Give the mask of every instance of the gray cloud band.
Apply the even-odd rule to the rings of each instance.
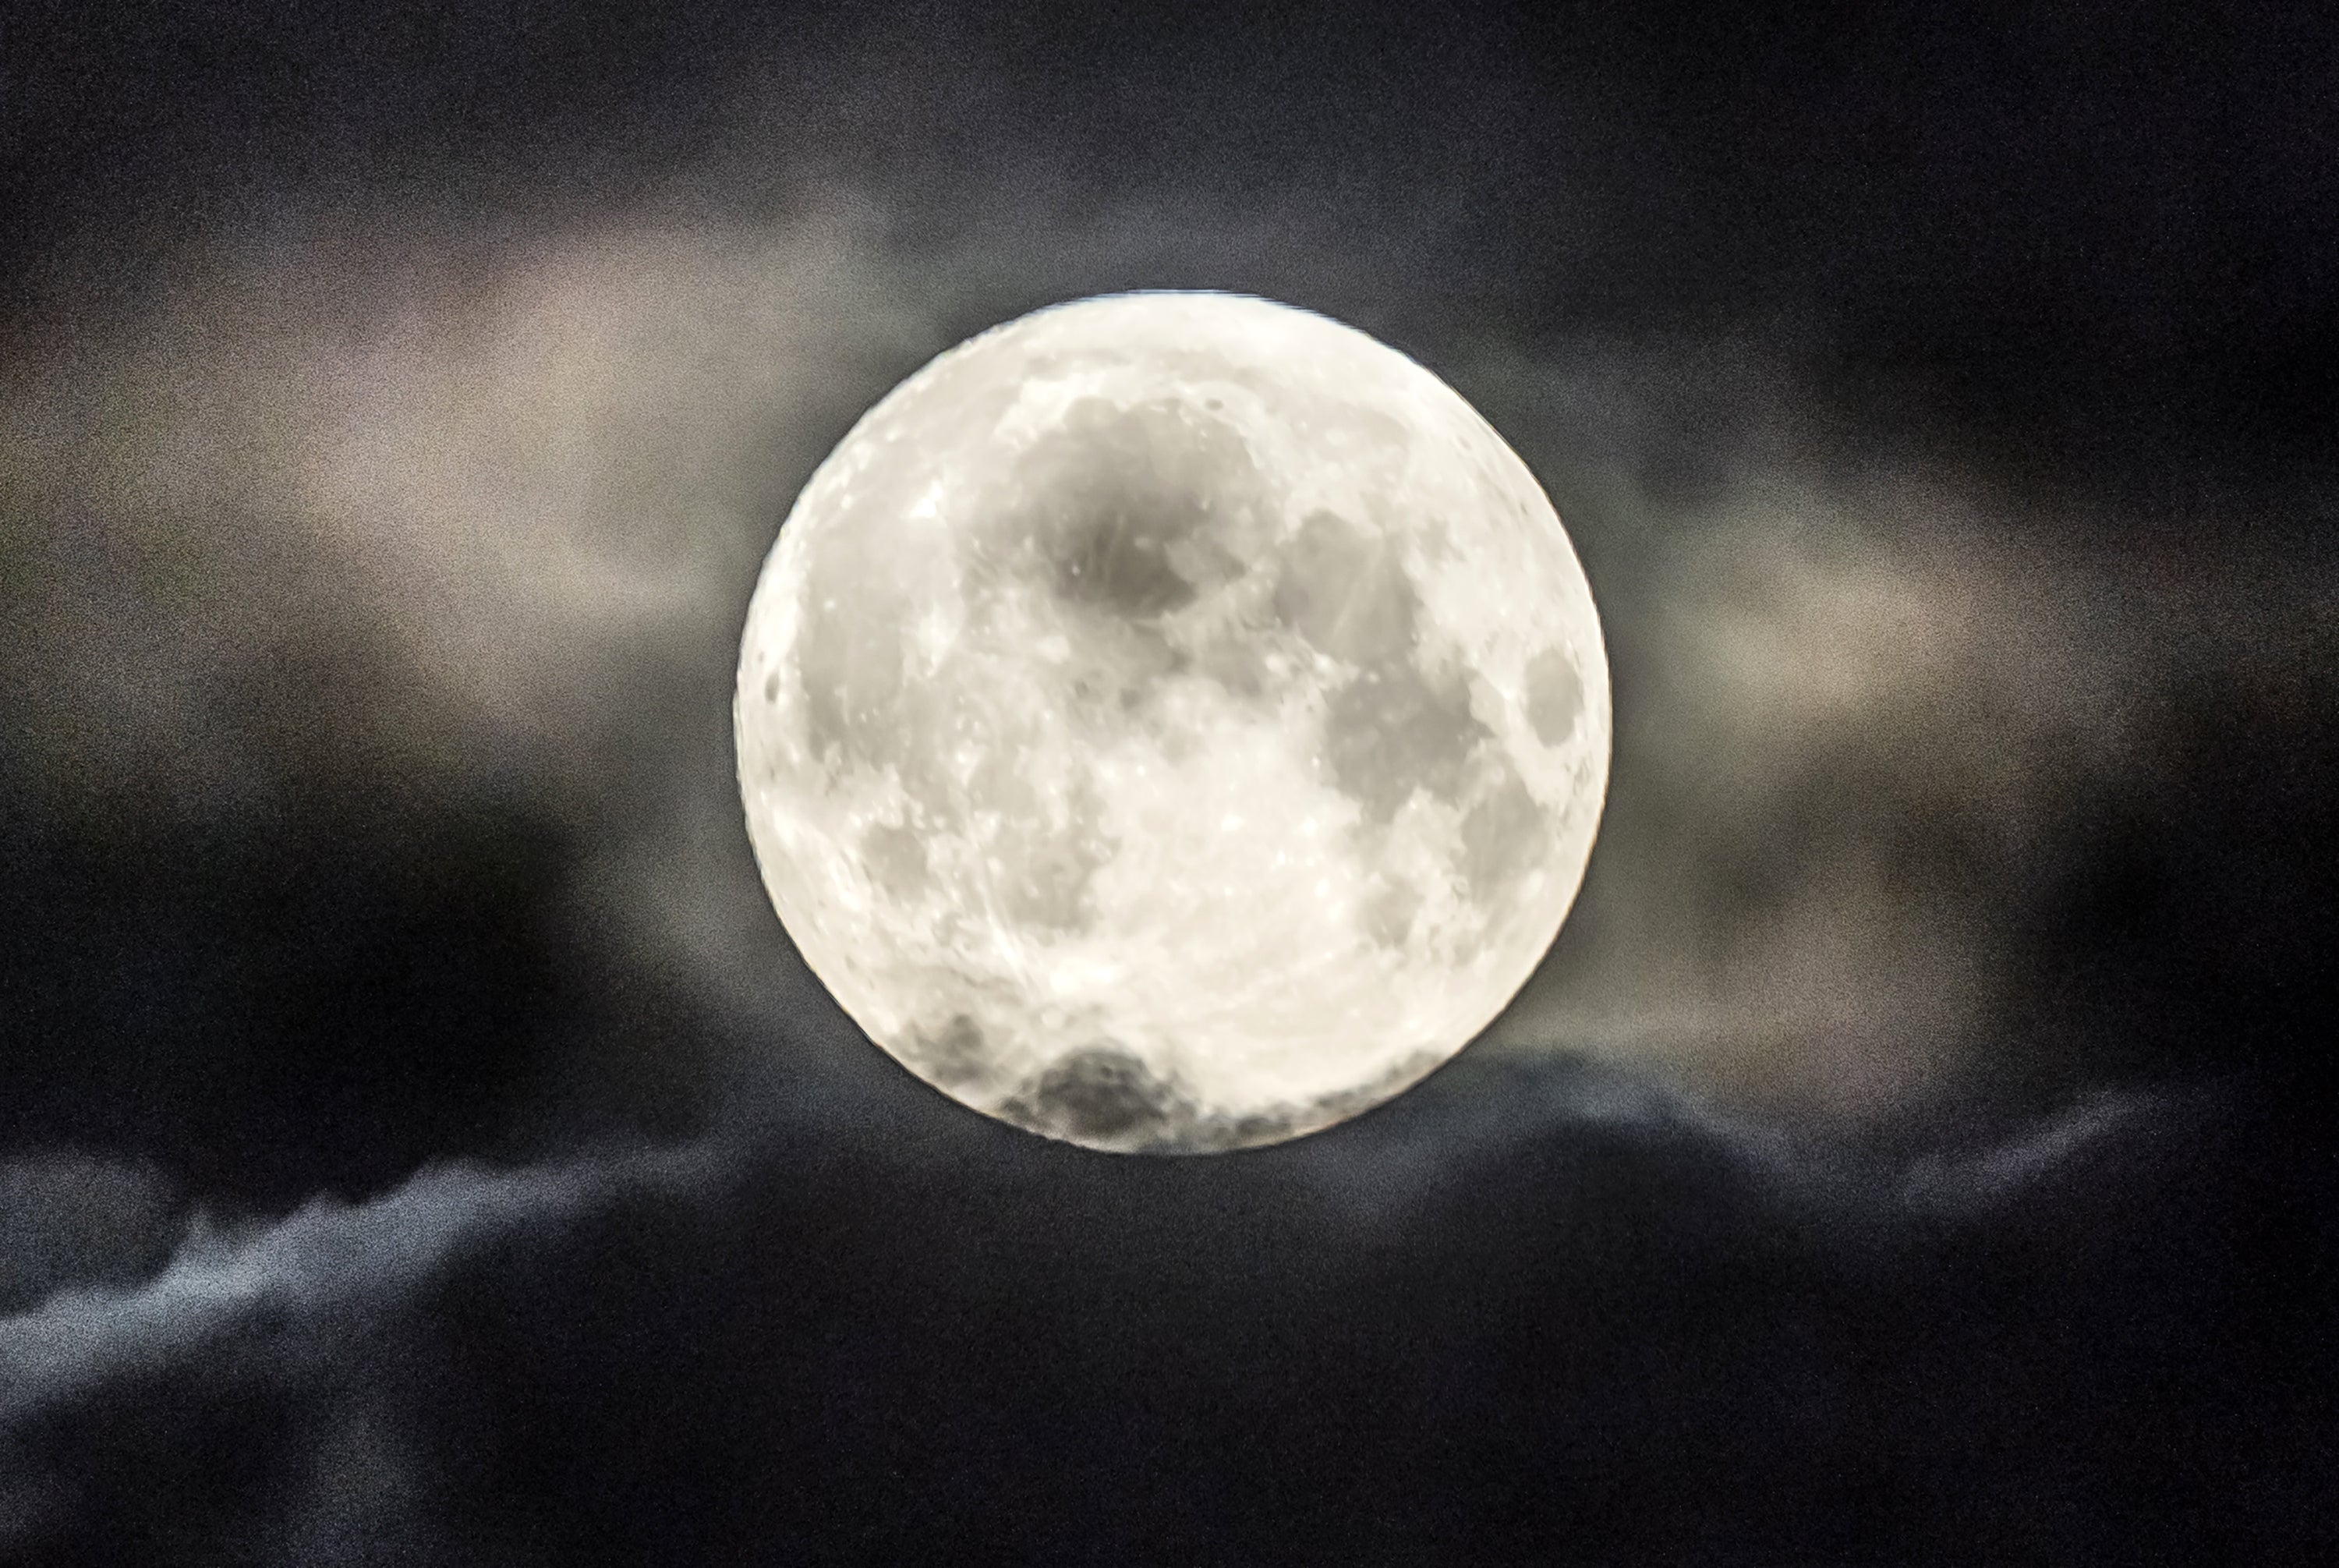
[[[718,1167],[708,1146],[496,1171],[459,1164],[429,1168],[389,1194],[351,1207],[319,1198],[273,1226],[236,1231],[198,1222],[158,1275],[132,1287],[66,1287],[36,1308],[0,1321],[0,1420],[17,1423],[70,1405],[111,1383],[189,1362],[262,1326],[299,1339],[331,1327],[339,1331],[403,1305],[413,1292],[503,1236],[540,1233],[597,1210],[619,1192],[704,1189]]]
[[[64,1287],[34,1308],[0,1319],[0,1435],[127,1381],[163,1374],[264,1332],[298,1355],[410,1308],[419,1293],[507,1238],[542,1250],[570,1227],[628,1198],[653,1193],[699,1205],[716,1198],[758,1158],[743,1145],[715,1139],[674,1149],[630,1151],[500,1171],[461,1163],[430,1167],[387,1195],[353,1206],[319,1199],[271,1226],[223,1228],[198,1220],[160,1272],[140,1284]],[[1278,1162],[1352,1225],[1434,1208],[1469,1182],[1471,1170],[1528,1140],[1603,1129],[1713,1151],[1798,1208],[1890,1221],[1897,1213],[1976,1214],[2024,1195],[2083,1152],[2138,1131],[2182,1129],[2188,1108],[2142,1095],[2099,1098],[1993,1143],[1898,1165],[1783,1139],[1620,1078],[1542,1075],[1528,1097],[1466,1097],[1449,1107],[1463,1128],[1438,1121],[1402,1134],[1364,1125],[1289,1147]],[[913,1163],[921,1155],[907,1145],[892,1158]],[[22,1217],[0,1214],[11,1232]]]

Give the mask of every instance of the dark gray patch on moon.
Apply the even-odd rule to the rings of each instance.
[[[979,1024],[970,1016],[962,1012],[954,1014],[938,1034],[913,1031],[905,1041],[902,1054],[906,1062],[926,1079],[945,1089],[954,1090],[989,1080],[993,1070],[986,1041]]]
[[[1458,680],[1434,685],[1410,662],[1370,668],[1334,693],[1326,708],[1322,754],[1337,788],[1361,805],[1369,820],[1386,825],[1418,787],[1449,800],[1458,792],[1470,752],[1490,735],[1470,712],[1467,689]]]
[[[1203,645],[1193,657],[1191,666],[1198,675],[1209,679],[1235,698],[1258,699],[1269,689],[1269,670],[1264,651],[1251,638],[1231,636],[1216,638]]]
[[[1087,896],[1091,879],[1105,856],[1091,843],[1068,834],[1031,843],[1016,853],[1012,879],[998,890],[1003,911],[1018,923],[1056,932],[1072,932],[1087,928],[1092,914]]]
[[[854,631],[849,625],[831,626],[832,616],[806,606],[804,636],[798,660],[798,676],[805,698],[805,728],[814,754],[824,757],[835,751],[854,754],[855,715],[889,701],[899,682],[899,647],[892,640]]]
[[[1222,1151],[1278,1142],[1302,1132],[1329,1129],[1371,1109],[1424,1078],[1446,1059],[1442,1052],[1424,1051],[1414,1054],[1369,1081],[1299,1104],[1283,1103],[1230,1117],[1221,1113],[1209,1116],[1195,1129],[1187,1143],[1164,1152]]]
[[[910,828],[879,822],[864,830],[860,843],[861,860],[879,886],[896,898],[912,898],[926,889],[929,867],[922,836]]]
[[[1506,759],[1498,758],[1501,781],[1466,814],[1459,828],[1462,845],[1461,869],[1475,901],[1485,906],[1508,892],[1525,871],[1539,861],[1546,827],[1545,814]]]
[[[1250,1112],[1236,1118],[1216,1116],[1195,1137],[1190,1147],[1170,1152],[1224,1151],[1280,1141],[1293,1135],[1302,1125],[1298,1112],[1284,1106],[1267,1110]]]
[[[1035,1132],[1081,1142],[1145,1148],[1189,1142],[1198,1117],[1192,1101],[1133,1054],[1116,1045],[1101,1043],[1076,1050],[1049,1066],[998,1109],[1001,1118]]]
[[[1285,552],[1273,601],[1278,619],[1322,654],[1357,667],[1358,673],[1331,693],[1325,713],[1322,754],[1335,786],[1362,806],[1368,820],[1386,825],[1419,787],[1450,801],[1462,786],[1469,754],[1491,735],[1471,712],[1466,686],[1458,679],[1431,676],[1418,666],[1418,593],[1387,537],[1327,509],[1308,516]],[[1383,923],[1410,923],[1392,909]]]
[[[1195,597],[1196,587],[1170,563],[1164,540],[1185,518],[1106,504],[1066,528],[1052,556],[1056,589],[1061,597],[1130,619],[1151,618],[1183,606]]]
[[[1238,528],[1243,513],[1257,513],[1266,487],[1248,447],[1232,426],[1174,399],[1126,408],[1091,398],[1073,406],[1060,427],[1035,443],[1016,466],[1015,483],[1029,500],[1013,519],[1041,552],[1054,593],[1064,603],[1124,620],[1156,620],[1242,574],[1242,554],[1213,536]]]
[[[1151,624],[1087,617],[1065,627],[1072,649],[1063,691],[1071,716],[1091,728],[1114,727],[1157,693],[1163,678],[1185,667],[1186,656]]]
[[[1367,899],[1362,910],[1363,925],[1367,935],[1379,945],[1394,950],[1403,949],[1423,902],[1422,894],[1409,883],[1400,881],[1388,883]]]
[[[1547,745],[1557,745],[1572,733],[1584,708],[1584,689],[1580,671],[1565,651],[1557,647],[1545,649],[1530,660],[1525,670],[1526,715],[1538,739]]]
[[[1274,599],[1277,615],[1317,649],[1332,657],[1367,666],[1408,662],[1415,642],[1418,598],[1412,583],[1386,539],[1331,512],[1319,509],[1307,518],[1286,550]]]
[[[1103,1149],[1142,1154],[1188,1154],[1228,1151],[1268,1144],[1342,1122],[1416,1082],[1445,1059],[1441,1051],[1418,1052],[1370,1080],[1308,1101],[1271,1104],[1239,1113],[1201,1109],[1190,1097],[1118,1044],[1100,1042],[1069,1054],[1038,1074],[994,1111],[997,1116],[1029,1131]]]

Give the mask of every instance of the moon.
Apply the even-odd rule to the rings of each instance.
[[[1257,297],[1159,291],[1097,297],[1044,309],[987,331],[935,358],[872,408],[810,478],[762,568],[742,637],[734,715],[740,782],[752,844],[777,914],[809,966],[868,1036],[923,1080],[977,1110],[1054,1139],[1117,1152],[1209,1152],[1271,1143],[1326,1128],[1401,1092],[1463,1048],[1508,1003],[1549,949],[1582,882],[1604,795],[1612,736],[1608,666],[1591,590],[1558,516],[1525,463],[1461,396],[1409,357],[1327,317]]]

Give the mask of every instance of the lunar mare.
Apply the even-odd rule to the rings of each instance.
[[[735,733],[750,834],[774,905],[808,964],[866,1033],[921,1077],[975,1109],[1047,1135],[1109,1150],[1206,1151],[1268,1143],[1320,1129],[1399,1092],[1466,1044],[1508,1002],[1547,951],[1581,883],[1605,790],[1611,722],[1606,658],[1588,586],[1556,514],[1525,464],[1461,397],[1413,360],[1328,318],[1247,296],[1166,292],[1108,296],[1039,311],[939,356],[873,407],[814,475],[782,528],[751,601],[739,665]]]

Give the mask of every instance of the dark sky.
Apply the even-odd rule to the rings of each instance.
[[[2339,637],[2339,32],[2317,6],[1693,6],[755,9],[686,0],[659,6],[0,5],[0,1562],[510,1564],[618,1563],[2324,1563],[2339,1552],[2335,1147],[2316,1074],[2332,1032]],[[951,342],[1048,301],[1136,286],[1237,288],[1333,313],[1404,348],[1470,397],[1545,479],[1603,606],[1618,718],[1609,807],[1583,897],[1545,967],[1477,1045],[1398,1101],[1287,1147],[1189,1161],[1102,1156],[1028,1137],[948,1103],[866,1043],[801,967],[758,885],[733,784],[728,698],[745,599],[790,498],[865,406]]]

